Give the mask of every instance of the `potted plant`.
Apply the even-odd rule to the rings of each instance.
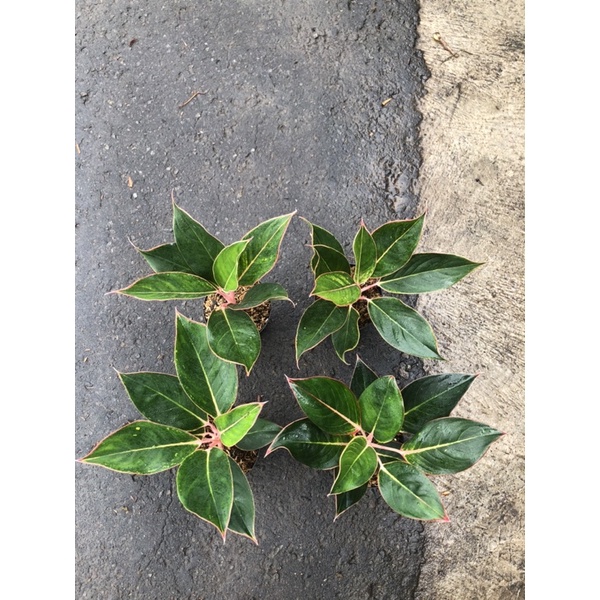
[[[207,335],[210,349],[223,360],[243,365],[248,375],[260,353],[261,343],[258,326],[264,326],[268,317],[268,303],[274,300],[289,300],[286,290],[279,283],[263,283],[259,281],[276,265],[281,242],[294,213],[272,218],[258,225],[237,241],[226,246],[173,201],[173,229],[175,242],[139,251],[155,272],[116,292],[147,301],[183,300],[209,297],[206,305]]]
[[[257,455],[256,450],[269,444],[281,428],[274,423],[259,417],[264,402],[236,404],[238,385],[237,366],[218,358],[209,348],[207,325],[195,322],[177,313],[176,320],[175,365],[176,375],[149,372],[119,373],[119,377],[133,403],[146,420],[138,420],[124,426],[100,442],[81,462],[100,466],[123,473],[147,475],[179,467],[176,480],[178,497],[186,509],[214,525],[225,539],[228,530],[256,541],[254,528],[255,512],[253,496],[245,474],[253,465]]]
[[[424,215],[412,220],[391,221],[370,232],[362,221],[353,241],[354,264],[346,257],[342,246],[332,233],[310,222],[313,254],[310,265],[314,276],[314,285],[311,295],[317,298],[304,312],[298,325],[296,337],[296,360],[330,336],[337,356],[345,362],[345,353],[357,347],[360,337],[359,325],[371,321],[383,339],[397,350],[417,357],[439,359],[437,344],[432,328],[421,315],[398,298],[382,295],[382,290],[391,294],[409,295],[435,291],[450,287],[480,265],[458,256],[435,253],[414,254],[423,229]]]
[[[474,380],[473,376],[461,374],[435,375],[415,380],[401,391],[393,376],[379,377],[358,357],[349,388],[343,382],[327,377],[287,379],[292,391],[306,417],[284,427],[270,445],[267,454],[284,447],[299,462],[316,469],[333,469],[335,474],[330,494],[335,496],[336,517],[360,500],[370,485],[378,488],[384,500],[396,513],[409,518],[428,521],[449,521],[438,492],[426,475],[454,474],[471,467],[502,433],[482,423],[448,416]]]

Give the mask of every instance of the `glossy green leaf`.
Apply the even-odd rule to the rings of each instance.
[[[404,410],[402,396],[397,384],[393,376],[386,376],[378,379],[371,383],[359,397],[359,404],[361,411],[361,421],[363,429],[368,432],[372,432],[374,437],[378,442],[383,443],[392,441],[402,426],[404,417]]]
[[[138,250],[142,255],[150,266],[156,272],[190,272],[191,269],[181,252],[179,248],[176,244],[166,244],[147,250]]]
[[[351,380],[350,388],[356,396],[358,398],[372,382],[378,379],[377,374],[372,370],[357,356],[355,366]]]
[[[206,423],[207,415],[186,394],[177,377],[161,373],[139,372],[137,373],[122,373],[118,374],[132,402],[144,417],[154,422],[189,431],[197,429]]]
[[[291,423],[281,430],[270,446],[266,454],[270,453],[279,448],[286,448],[296,461],[315,469],[331,469],[337,465],[342,451],[351,438],[345,435],[332,435],[323,431],[308,419],[302,419]]]
[[[421,315],[396,298],[383,297],[369,300],[368,305],[368,312],[373,324],[385,341],[398,350],[405,353],[423,358],[441,358],[437,351],[437,343],[431,327]]]
[[[346,319],[347,309],[339,307],[332,303],[324,300],[319,299],[309,306],[301,317],[296,334],[296,361],[298,362],[303,353],[315,347],[332,333],[336,331],[342,327]]]
[[[215,418],[214,424],[219,431],[221,441],[225,446],[230,447],[236,444],[245,437],[255,423],[264,403],[258,402],[240,405],[230,410],[230,411]]]
[[[340,458],[338,474],[333,484],[330,494],[336,494],[350,491],[367,483],[375,472],[377,467],[377,456],[375,450],[367,444],[366,437],[358,436],[352,439],[344,449]]]
[[[213,236],[198,222],[173,202],[173,230],[176,243],[181,253],[189,265],[191,272],[212,281],[212,267],[217,256],[225,245]]]
[[[358,344],[360,337],[359,327],[358,323],[360,316],[357,310],[349,305],[347,316],[345,322],[342,327],[333,333],[331,338],[335,352],[342,362],[348,364],[345,359],[345,353],[354,349]]]
[[[239,257],[239,279],[240,285],[253,285],[271,270],[277,262],[280,245],[294,212],[289,214],[270,219],[260,224],[245,235],[242,239],[251,241]]]
[[[138,299],[150,301],[183,300],[201,298],[216,291],[214,284],[207,280],[192,274],[177,272],[167,272],[165,273],[157,273],[143,278],[135,282],[131,286],[117,291],[122,294],[134,297]]]
[[[237,448],[247,451],[256,450],[269,445],[282,430],[281,426],[266,419],[258,418],[255,423],[244,437],[236,444]]]
[[[198,438],[182,430],[167,426],[146,421],[135,421],[114,432],[97,445],[93,451],[81,460],[82,462],[100,465],[115,471],[136,474],[152,474],[167,470],[178,465],[198,448]]]
[[[310,294],[332,302],[339,306],[347,306],[352,304],[359,298],[361,293],[360,288],[347,273],[339,272],[325,273],[317,277],[314,288]]]
[[[360,418],[358,402],[351,390],[340,381],[326,377],[315,377],[303,379],[288,379],[289,384],[302,410],[311,421],[325,432],[336,435],[349,434],[359,429]]]
[[[404,401],[405,411],[404,430],[411,433],[416,433],[430,420],[448,416],[468,389],[475,378],[473,375],[459,374],[442,374],[428,376],[415,380],[403,389],[402,394]]]
[[[200,450],[188,457],[179,467],[177,475],[177,490],[180,501],[187,510],[195,514],[202,519],[211,523],[225,536],[233,506],[234,492],[234,485],[232,471],[229,457],[221,450],[217,448],[212,448],[208,450]]]
[[[377,247],[373,238],[362,222],[360,228],[356,235],[353,244],[353,250],[355,258],[355,262],[354,279],[357,283],[362,284],[366,282],[371,276],[375,270],[377,259]]]
[[[340,271],[350,274],[350,265],[345,255],[344,249],[335,236],[323,228],[309,222],[304,219],[311,229],[311,237],[314,254],[311,263],[311,267],[315,273],[315,277],[324,273]]]
[[[363,484],[363,485],[349,491],[338,494],[335,495],[335,506],[336,514],[335,519],[337,519],[342,513],[362,499],[368,488],[368,483]]]
[[[374,231],[372,235],[377,247],[377,263],[372,277],[381,277],[393,273],[401,268],[410,258],[417,246],[421,235],[424,219],[424,214],[416,219],[412,220],[393,221],[385,224]]]
[[[303,218],[304,221],[308,224],[311,229],[311,246],[321,246],[328,247],[344,255],[344,250],[341,244],[331,232],[317,225],[310,222]]]
[[[222,290],[226,292],[236,291],[238,284],[238,260],[241,254],[249,243],[249,240],[243,240],[232,244],[222,249],[215,259],[213,266],[213,279]]]
[[[391,293],[406,294],[419,294],[448,288],[458,282],[481,264],[472,262],[462,257],[445,254],[429,253],[425,254],[415,254],[410,259],[400,270],[383,278],[380,283],[381,288]]]
[[[210,351],[208,340],[208,330],[206,325],[191,320],[177,313],[176,326],[175,363],[176,371],[182,386],[192,401],[204,411],[214,417],[229,410],[237,398],[238,383],[237,370],[235,366],[221,360]]]
[[[410,440],[402,446],[406,461],[426,472],[432,474],[447,474],[456,473],[467,469],[480,459],[491,443],[500,437],[502,433],[484,424],[461,418],[448,417],[430,421]]]
[[[260,283],[255,285],[247,291],[242,301],[236,304],[228,305],[231,310],[244,310],[258,306],[268,301],[281,300],[287,300],[291,302],[285,289],[279,283]]]
[[[208,340],[210,347],[215,354],[226,361],[243,365],[248,375],[260,354],[261,344],[260,334],[251,318],[244,311],[234,311],[227,308],[213,311],[210,316],[207,326]]]
[[[255,509],[253,495],[250,486],[246,477],[242,470],[230,456],[229,459],[233,482],[233,501],[230,519],[228,525],[228,529],[236,533],[249,538],[256,543],[255,530]]]
[[[380,466],[378,481],[378,486],[383,499],[394,511],[403,516],[414,519],[423,520],[448,520],[438,492],[426,476],[417,469],[401,461],[390,461]]]

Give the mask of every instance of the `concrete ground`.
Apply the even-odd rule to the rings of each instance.
[[[77,464],[76,598],[213,599],[375,598],[380,599],[509,599],[524,598],[523,249],[523,2],[385,2],[378,0],[271,2],[264,0],[196,3],[129,0],[81,0],[77,5],[77,99],[76,456],[81,457],[105,436],[137,415],[112,369],[171,371],[175,306],[188,317],[201,318],[199,303],[145,303],[105,293],[128,284],[149,270],[131,246],[149,247],[172,240],[170,196],[226,242],[232,242],[261,220],[297,209],[299,214],[334,231],[348,248],[361,217],[373,228],[390,219],[411,217],[427,209],[427,222],[421,249],[461,254],[487,265],[450,290],[421,297],[417,303],[435,330],[445,362],[420,361],[381,350],[380,340],[367,329],[362,336],[359,354],[382,374],[393,373],[404,382],[423,373],[461,371],[481,374],[456,412],[508,432],[471,471],[439,479],[451,523],[426,525],[398,518],[374,492],[335,523],[327,473],[309,471],[281,451],[259,462],[249,477],[256,498],[258,547],[233,535],[223,546],[217,532],[185,511],[175,497],[173,472],[137,478]],[[327,344],[304,356],[298,371],[293,352],[294,329],[310,292],[306,225],[294,218],[271,280],[283,283],[298,306],[276,305],[263,336],[263,352],[251,377],[242,381],[240,396],[250,399],[263,394],[268,417],[284,425],[299,414],[282,377],[327,374],[347,380],[351,369],[340,364]],[[197,90],[205,93],[182,105]]]

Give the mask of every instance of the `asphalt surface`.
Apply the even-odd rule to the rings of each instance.
[[[348,249],[362,217],[373,228],[391,219],[417,216],[414,186],[419,167],[418,114],[414,106],[428,74],[419,51],[415,50],[418,2],[279,0],[185,2],[80,0],[76,7],[76,260],[76,458],[86,455],[100,439],[138,416],[113,370],[173,372],[174,317],[176,308],[190,318],[201,319],[201,301],[153,303],[107,294],[150,272],[130,242],[145,249],[172,240],[170,197],[228,244],[263,220],[292,211],[334,232]],[[356,598],[409,599],[415,595],[423,553],[423,525],[397,516],[373,491],[334,523],[334,502],[327,497],[332,474],[308,470],[281,450],[258,462],[249,477],[256,498],[258,546],[234,534],[223,544],[216,530],[184,510],[176,497],[174,471],[144,477],[124,475],[88,465],[76,464],[76,598],[100,599],[213,600]],[[283,376],[331,375],[348,381],[352,370],[338,361],[329,342],[306,354],[295,367],[293,337],[311,288],[308,226],[295,216],[284,241],[278,265],[265,279],[283,284],[297,304],[275,303],[263,340],[263,351],[249,379],[240,375],[240,398],[253,402],[259,394],[267,401],[265,416],[283,425],[301,415]],[[358,352],[380,374],[394,373],[402,382],[423,372],[421,363],[386,347],[368,326],[363,332]]]

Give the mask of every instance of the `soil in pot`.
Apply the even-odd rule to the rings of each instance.
[[[261,305],[245,310],[255,324],[258,330],[262,331],[267,325],[271,310],[271,302],[267,301]],[[218,294],[213,294],[206,297],[204,301],[204,317],[206,323],[212,312],[219,306],[224,303],[224,298]],[[235,296],[236,302],[240,302],[244,297],[250,286],[240,286],[235,292]]]
[[[258,450],[253,450],[245,451],[234,446],[227,449],[229,456],[235,461],[246,475],[253,467],[258,457]]]
[[[362,327],[371,321],[367,308],[368,304],[366,300],[359,300],[352,305],[359,313],[359,318],[358,323],[359,327]],[[367,298],[375,298],[382,297],[382,292],[381,287],[377,286],[368,289],[361,294]],[[370,279],[363,285],[370,285],[376,282],[376,279]],[[351,269],[351,273],[354,274],[354,267],[352,264]]]

